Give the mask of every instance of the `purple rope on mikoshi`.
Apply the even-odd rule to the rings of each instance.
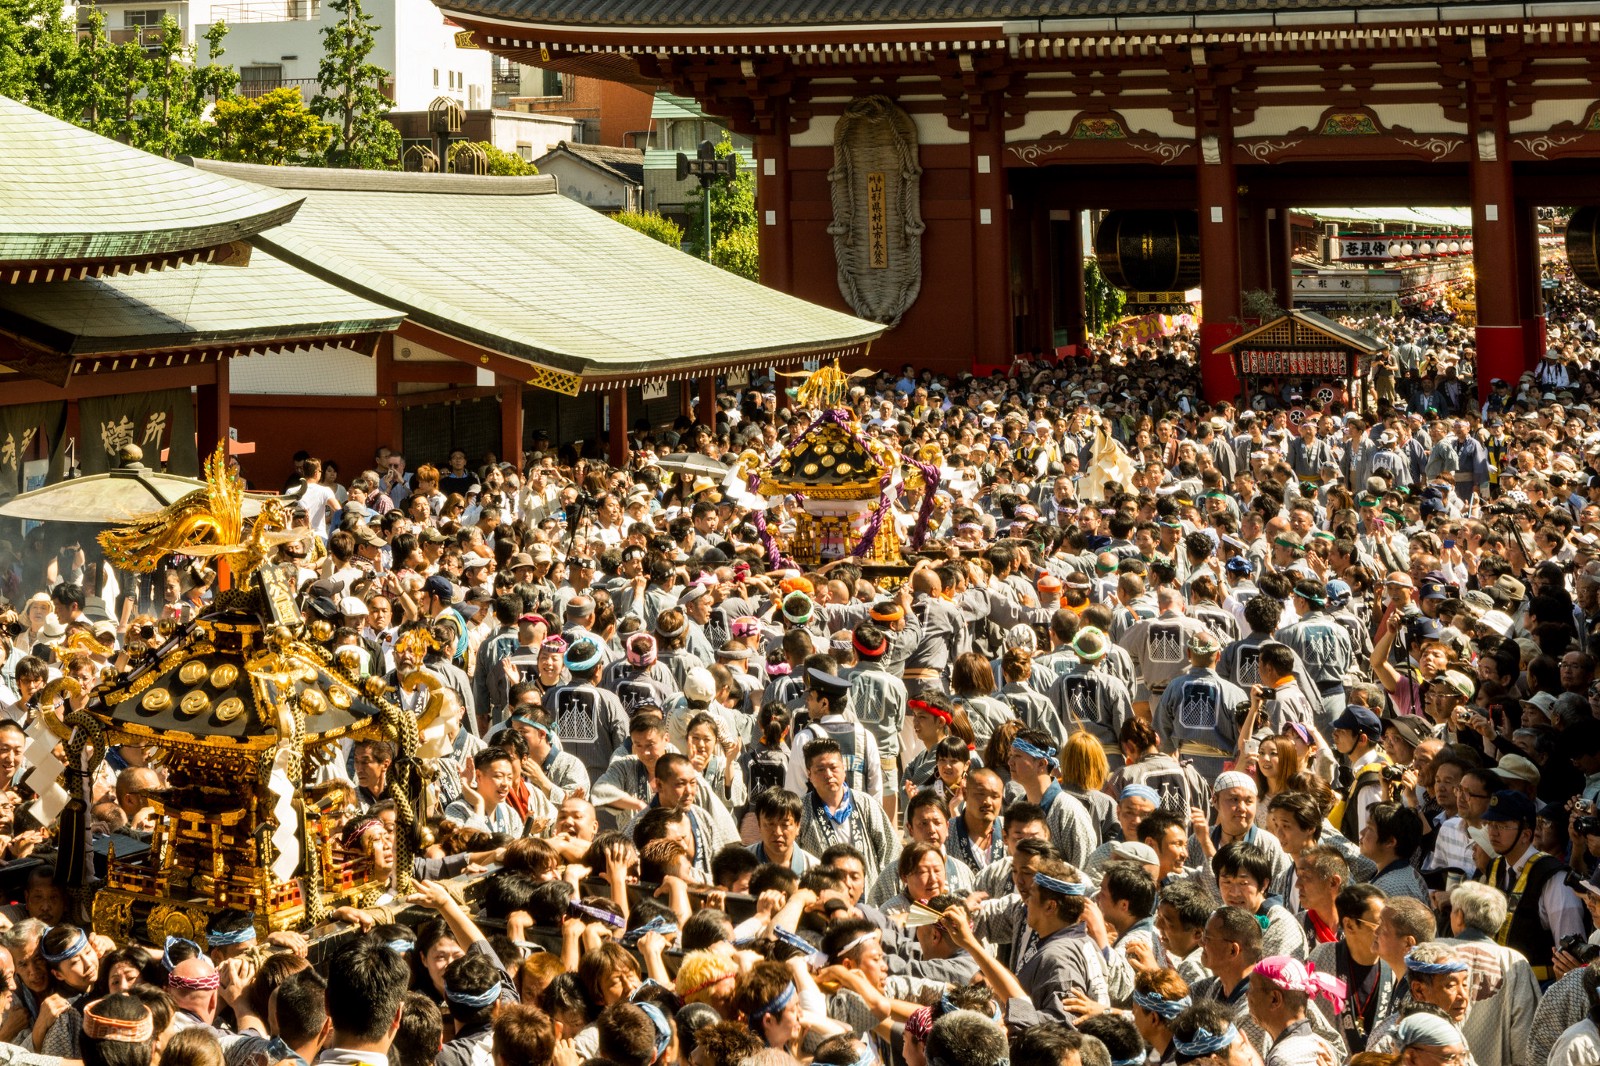
[[[914,551],[921,548],[926,537],[931,517],[934,499],[941,479],[940,471],[937,466],[923,462],[907,455],[902,457],[903,461],[915,467],[922,475],[924,482],[924,492],[916,523],[911,531],[910,542]]]
[[[769,570],[777,570],[786,568],[798,568],[792,559],[781,554],[775,540],[769,531],[765,509],[754,509],[751,518],[752,524],[757,532],[757,537],[764,550]],[[753,495],[758,494],[761,477],[759,473],[752,473],[747,482],[747,491]]]

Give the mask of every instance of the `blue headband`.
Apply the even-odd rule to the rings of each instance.
[[[387,941],[385,946],[400,955],[406,955],[413,949],[414,945],[412,941],[401,939]]]
[[[1396,1047],[1401,1050],[1414,1046],[1441,1047],[1464,1045],[1465,1040],[1459,1029],[1446,1019],[1427,1013],[1418,1013],[1405,1017],[1391,1032]]]
[[[596,640],[596,649],[593,655],[586,660],[579,660],[574,658],[575,641],[573,648],[569,648],[564,657],[565,664],[569,669],[582,671],[596,666],[603,658],[604,650],[602,645]]]
[[[782,1012],[796,995],[796,986],[792,981],[772,1000],[749,1016],[749,1021],[753,1023],[767,1015]]]
[[[1073,882],[1060,879],[1041,873],[1036,873],[1034,877],[1034,883],[1037,887],[1066,896],[1083,896],[1087,894],[1088,886],[1078,882]]]
[[[1143,784],[1130,784],[1123,788],[1119,796],[1119,801],[1134,798],[1140,798],[1145,799],[1160,806],[1161,800],[1159,794],[1152,788]]]
[[[475,994],[453,991],[446,987],[445,998],[451,1005],[480,1010],[492,1005],[500,999],[503,986],[501,981],[497,980],[492,986],[480,993]]]
[[[50,964],[58,964],[72,959],[89,947],[89,941],[86,933],[80,928],[77,932],[77,938],[59,953],[52,953],[44,949],[41,943],[40,952],[43,959]]]
[[[669,937],[678,933],[679,929],[678,925],[670,919],[664,916],[657,916],[627,932],[622,939],[623,944],[627,946],[634,946],[641,940],[644,935],[654,932]]]
[[[1159,993],[1144,993],[1135,991],[1132,998],[1136,1004],[1151,1013],[1169,1022],[1175,1018],[1192,1004],[1191,998],[1186,995],[1180,998],[1171,1000],[1167,999]]]
[[[237,930],[208,932],[206,935],[209,946],[216,947],[225,947],[234,946],[255,940],[257,936],[255,928],[251,925]]]
[[[1239,1034],[1235,1025],[1229,1024],[1221,1034],[1214,1034],[1203,1026],[1198,1027],[1192,1039],[1185,1041],[1174,1036],[1173,1045],[1178,1052],[1190,1058],[1197,1058],[1215,1054],[1232,1046]]]
[[[625,928],[626,920],[621,916],[600,908],[593,907],[573,900],[568,904],[571,911],[593,920],[602,922],[619,929]]]
[[[1444,962],[1427,962],[1414,960],[1412,952],[1405,956],[1405,962],[1407,970],[1412,973],[1428,976],[1439,976],[1462,972],[1468,972],[1470,968],[1467,962],[1458,959]]]
[[[654,1003],[645,1002],[636,1004],[649,1018],[655,1029],[656,1036],[655,1043],[655,1058],[658,1059],[666,1051],[671,1039],[671,1031],[663,1011]]]
[[[163,965],[169,973],[174,969],[176,964],[171,960],[171,949],[178,944],[187,944],[194,948],[202,957],[204,953],[196,942],[183,938],[169,935],[165,940],[162,958]]]
[[[1139,1055],[1132,1058],[1124,1059],[1118,1059],[1114,1058],[1110,1060],[1112,1066],[1140,1066],[1145,1060],[1144,1055]]]
[[[1021,753],[1026,756],[1053,762],[1057,756],[1057,748],[1042,749],[1021,738],[1017,738],[1012,741],[1012,750]]]

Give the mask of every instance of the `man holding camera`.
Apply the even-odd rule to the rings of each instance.
[[[1559,860],[1532,847],[1536,813],[1534,801],[1522,793],[1508,790],[1495,793],[1482,819],[1493,856],[1483,880],[1506,893],[1512,916],[1495,940],[1524,954],[1542,985],[1552,980],[1551,964],[1555,949],[1575,935],[1577,944],[1585,939],[1584,907],[1566,880],[1567,866]]]

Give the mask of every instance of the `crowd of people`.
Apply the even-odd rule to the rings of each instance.
[[[1437,313],[1352,319],[1386,345],[1354,395],[1319,396],[1315,381],[1282,382],[1243,407],[1205,402],[1188,334],[1127,348],[1112,338],[1061,362],[1020,362],[1009,375],[944,377],[909,367],[857,383],[844,402],[865,434],[940,467],[882,504],[905,541],[925,521],[923,549],[888,583],[849,555],[802,567],[786,556],[801,499],[756,500],[740,479],[670,471],[679,452],[765,467],[820,416],[759,387],[723,395],[716,423],[637,428],[626,468],[537,440],[524,467],[452,452],[438,466],[383,449],[344,485],[332,465],[302,454],[286,487],[304,537],[276,549],[298,575],[307,633],[357,676],[382,678],[407,708],[398,681],[420,670],[439,680],[447,753],[427,761],[424,848],[399,892],[393,745],[372,739],[331,748],[314,774],[347,783],[343,844],[396,890],[335,917],[356,927],[317,967],[301,934],[259,936],[253,914],[219,913],[198,943],[111,944],[37,863],[0,917],[0,1062],[639,1066],[1249,1066],[1570,1066],[1600,1062],[1600,635],[1600,421],[1593,297],[1553,268],[1547,291],[1549,352],[1532,371],[1478,395],[1470,330]],[[165,633],[207,611],[216,580],[203,559],[176,557],[146,581],[105,566],[93,542],[47,523],[0,552],[0,585],[13,607],[0,617],[0,858],[35,864],[57,848],[56,826],[39,823],[25,739],[56,676],[92,685],[141,661]],[[147,842],[166,776],[158,747],[111,750],[94,783],[91,835]]]

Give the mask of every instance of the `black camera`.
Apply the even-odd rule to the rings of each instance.
[[[1382,766],[1381,773],[1383,780],[1389,782],[1400,782],[1409,768],[1402,766],[1390,764],[1386,764]]]
[[[1582,964],[1586,965],[1600,956],[1600,946],[1589,943],[1586,937],[1582,934],[1571,934],[1560,941],[1560,950],[1571,955]]]
[[[1573,830],[1576,834],[1586,836],[1600,836],[1600,816],[1588,815],[1574,819]]]

